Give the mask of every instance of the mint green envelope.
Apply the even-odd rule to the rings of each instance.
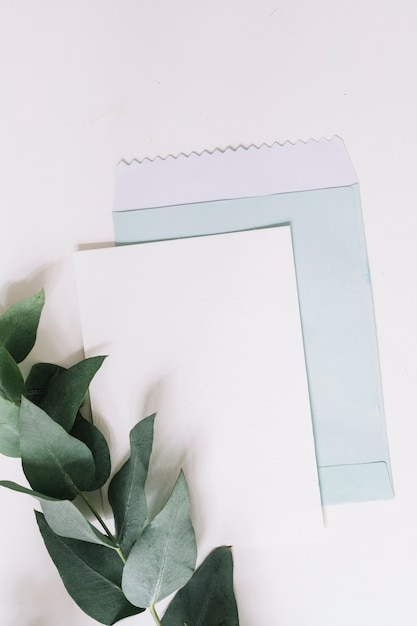
[[[122,244],[200,236],[270,227],[287,224],[291,226],[318,470],[323,505],[392,498],[393,492],[383,406],[370,280],[357,179],[342,141],[335,139],[314,142],[268,146],[207,154],[120,165],[117,172],[114,219],[115,242]]]

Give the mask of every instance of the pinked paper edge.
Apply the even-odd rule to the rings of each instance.
[[[335,136],[331,139],[324,138],[278,144],[231,148],[211,152],[171,155],[164,158],[158,157],[153,160],[146,159],[141,162],[134,160],[129,163],[121,161],[117,167],[113,211],[120,212],[237,198],[264,196],[276,194],[348,186],[358,183],[358,179],[344,143],[340,137]]]

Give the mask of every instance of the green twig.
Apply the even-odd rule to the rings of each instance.
[[[111,540],[115,547],[116,551],[123,562],[126,563],[126,557],[123,552],[116,538],[112,533],[98,512],[85,495],[85,494],[77,489],[79,495],[95,517],[100,524],[104,530],[109,539]]]
[[[162,626],[162,622],[160,621],[159,617],[156,612],[155,606],[153,603],[149,609],[153,618],[155,622],[158,626]]]

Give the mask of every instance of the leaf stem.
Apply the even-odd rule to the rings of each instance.
[[[155,622],[158,626],[162,626],[162,622],[160,620],[155,608],[155,603],[154,605],[153,603],[149,609],[153,618]]]
[[[85,495],[85,494],[77,489],[78,494],[90,510],[100,524],[104,530],[109,539],[111,540],[115,547],[116,551],[123,562],[126,563],[126,557],[123,552],[116,538],[112,533],[98,512]]]
[[[88,499],[83,492],[77,490],[78,494],[82,499],[99,522],[109,538],[116,543],[118,543],[117,542],[114,536],[111,532],[98,512]]]
[[[118,554],[123,563],[126,564],[126,560],[127,560],[125,555],[120,546],[118,545],[116,549],[116,551]]]

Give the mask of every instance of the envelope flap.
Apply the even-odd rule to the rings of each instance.
[[[323,138],[318,141],[311,139],[307,142],[300,141],[291,143],[244,147],[209,153],[173,156],[140,162],[134,160],[129,164],[122,162],[117,167],[114,206],[114,211],[130,211],[140,209],[246,197],[252,197],[291,192],[346,186],[356,184],[358,180],[343,141],[338,137],[328,140]]]

